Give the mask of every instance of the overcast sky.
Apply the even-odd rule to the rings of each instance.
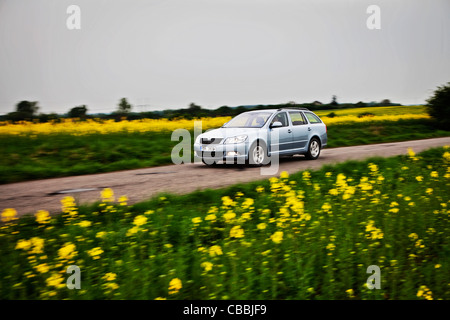
[[[206,108],[216,108],[223,105],[266,104],[293,101],[302,103],[317,100],[328,103],[335,94],[340,102],[379,101],[386,98],[403,104],[423,104],[437,86],[450,81],[450,0],[349,1],[325,0],[14,0],[0,0],[0,113],[12,112],[20,100],[39,101],[40,111],[63,113],[76,105],[87,104],[90,113],[114,111],[121,97],[127,97],[133,105],[145,105],[149,107],[135,107],[134,111],[187,107],[192,101]],[[81,30],[68,30],[66,8],[73,3],[81,8]],[[366,10],[373,3],[381,8],[381,30],[369,30],[365,24],[369,15]]]

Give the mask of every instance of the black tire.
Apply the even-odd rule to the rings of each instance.
[[[257,142],[253,144],[249,150],[247,163],[251,166],[259,167],[268,164],[269,160],[267,152],[267,149],[264,143],[260,143],[258,140]]]
[[[211,163],[206,162],[203,158],[202,158],[203,165],[204,164],[208,166],[215,166],[218,164],[214,161]]]
[[[321,149],[321,145],[319,139],[314,137],[310,140],[308,148],[308,152],[305,155],[306,159],[311,160],[315,160],[319,158],[320,153]]]

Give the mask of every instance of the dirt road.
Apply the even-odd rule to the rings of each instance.
[[[261,168],[246,168],[227,165],[222,165],[215,167],[208,167],[200,163],[173,165],[89,175],[49,179],[0,185],[0,210],[7,208],[15,208],[19,215],[36,212],[38,210],[47,210],[53,213],[58,212],[61,206],[60,201],[65,195],[71,195],[80,203],[87,203],[99,200],[101,190],[107,187],[112,188],[117,196],[126,195],[129,199],[129,203],[135,203],[149,198],[161,192],[181,193],[188,193],[200,189],[221,187],[243,182],[265,179],[277,175],[282,171],[292,173],[307,169],[317,169],[326,164],[331,164],[348,160],[356,160],[376,156],[388,157],[407,153],[407,148],[411,147],[417,153],[429,148],[450,145],[450,137],[390,143],[323,149],[320,158],[315,161],[308,161],[302,155],[280,160],[279,170],[270,175],[261,175]],[[273,169],[265,167],[267,171]]]

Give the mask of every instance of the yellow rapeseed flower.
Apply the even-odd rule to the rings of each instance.
[[[244,236],[244,230],[239,226],[234,226],[230,231],[230,237],[233,238],[243,238]]]
[[[30,239],[32,246],[32,251],[31,249],[29,253],[32,254],[39,254],[43,253],[44,241],[44,239],[37,237],[33,237]]]
[[[63,246],[63,247],[58,250],[58,253],[59,259],[64,260],[70,260],[74,258],[77,254],[76,247],[75,245],[69,242]]]
[[[127,231],[126,235],[127,237],[131,236],[135,234],[139,231],[139,227],[137,226],[135,226],[131,228]]]
[[[223,206],[227,207],[232,206],[236,205],[235,204],[233,200],[229,197],[228,196],[224,196],[221,198],[223,205]]]
[[[12,221],[17,219],[17,212],[15,209],[11,208],[6,208],[8,209],[4,209],[1,215],[2,218],[2,222],[7,222]]]
[[[282,171],[280,175],[281,180],[282,179],[286,179],[289,178],[289,173],[286,171]]]
[[[417,293],[417,297],[422,298],[428,300],[433,300],[432,295],[432,294],[431,290],[426,287],[427,286],[421,285]]]
[[[147,217],[143,215],[139,215],[134,218],[133,224],[138,227],[144,225],[147,221]]]
[[[171,294],[175,294],[179,292],[179,291],[182,287],[182,282],[179,278],[175,278],[171,280],[169,284],[169,290],[168,292],[171,296]]]
[[[104,231],[100,231],[96,233],[96,237],[98,238],[102,238],[106,236],[107,234],[108,233]]]
[[[257,229],[262,230],[264,230],[267,226],[267,224],[265,223],[260,223],[257,225]]]
[[[443,157],[445,161],[450,162],[450,152],[447,151],[443,153]]]
[[[276,231],[275,233],[270,236],[272,237],[270,237],[273,242],[277,244],[281,243],[283,239],[283,232],[281,231]]]
[[[323,204],[321,208],[326,212],[329,212],[331,210],[332,206],[328,203],[327,202]]]
[[[214,256],[218,255],[222,255],[223,253],[221,247],[218,245],[214,245],[209,248],[209,255],[213,257]]]
[[[355,297],[354,295],[354,291],[353,289],[349,289],[347,290],[346,291],[346,292],[349,298],[353,298]]]
[[[192,223],[195,224],[200,224],[202,221],[201,217],[196,217],[192,219]]]
[[[127,196],[123,196],[119,197],[118,201],[120,204],[120,205],[124,206],[128,205],[127,204],[128,199]]]
[[[36,221],[37,222],[41,224],[44,224],[49,223],[51,218],[48,211],[44,210],[40,210],[35,213]]]
[[[374,224],[375,223],[373,220],[369,220],[368,224],[366,226],[366,232],[368,232],[369,233],[365,236],[369,239],[373,240],[382,239],[384,235],[381,229],[375,227]]]
[[[101,254],[104,252],[100,247],[96,247],[90,250],[88,250],[88,254],[95,260],[95,259],[99,259]]]
[[[50,269],[50,267],[45,263],[43,263],[38,265],[34,268],[40,273],[47,273]]]
[[[32,242],[28,240],[20,239],[17,243],[15,249],[29,250],[27,249],[31,248]]]
[[[210,262],[203,262],[202,264],[201,262],[201,267],[204,268],[205,271],[207,272],[211,270],[212,270],[213,264]]]
[[[102,201],[105,202],[109,202],[114,201],[114,193],[112,189],[110,188],[104,188],[101,193]]]
[[[412,240],[417,240],[418,239],[418,235],[415,233],[411,233],[408,237]]]
[[[329,190],[329,194],[332,195],[336,196],[337,195],[339,194],[338,190],[334,188],[333,188]]]
[[[107,281],[114,281],[116,279],[117,275],[116,273],[108,272],[110,273],[106,273],[103,277],[104,280]]]
[[[111,282],[109,282],[104,284],[103,285],[103,286],[107,292],[108,293],[112,291],[117,290],[119,287],[119,285],[115,283]]]
[[[66,285],[63,283],[64,279],[61,274],[54,274],[47,278],[46,280],[47,286],[49,286],[57,288],[57,289],[64,288]]]
[[[236,216],[235,212],[229,211],[223,215],[224,218],[226,223],[230,223]]]
[[[78,225],[82,227],[88,227],[92,225],[92,222],[90,221],[84,220],[78,223]]]

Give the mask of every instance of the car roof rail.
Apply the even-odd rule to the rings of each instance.
[[[286,108],[282,108],[278,109],[278,111],[285,110],[304,110],[309,111],[311,110],[305,107],[288,107]]]

